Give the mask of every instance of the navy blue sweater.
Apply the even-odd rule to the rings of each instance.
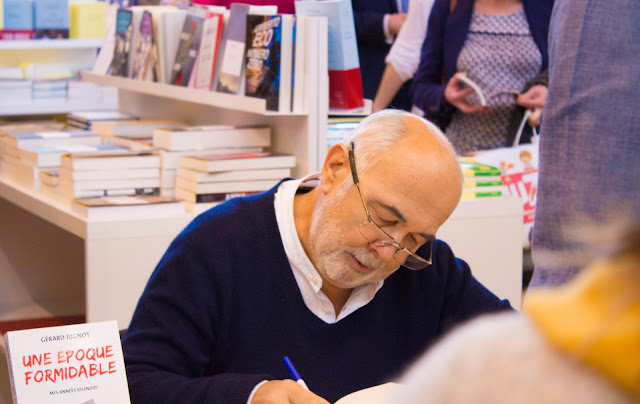
[[[421,272],[401,268],[389,277],[371,302],[335,324],[327,324],[311,313],[304,304],[280,239],[274,208],[275,188],[262,194],[232,200],[200,215],[174,240],[154,271],[135,311],[123,344],[130,393],[133,403],[245,403],[253,387],[261,380],[290,378],[281,358],[286,355],[290,357],[312,391],[332,402],[348,393],[387,381],[396,376],[436,338],[453,325],[479,313],[510,307],[507,301],[501,301],[473,278],[466,263],[455,258],[446,243],[437,242],[434,253],[434,264]]]

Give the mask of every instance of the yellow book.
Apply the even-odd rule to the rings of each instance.
[[[70,3],[69,8],[70,18],[69,37],[76,39],[104,39],[106,36],[106,15],[107,7],[106,2],[92,2],[90,3]]]

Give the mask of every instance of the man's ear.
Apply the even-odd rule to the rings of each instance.
[[[323,165],[321,173],[321,182],[320,186],[323,192],[326,193],[343,181],[350,172],[348,149],[346,145],[339,143],[331,147],[328,152]]]

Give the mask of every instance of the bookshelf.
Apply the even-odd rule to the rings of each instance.
[[[102,46],[103,40],[87,39],[57,39],[53,40],[8,40],[0,41],[0,60],[2,65],[11,66],[17,66],[24,62],[35,63],[70,63],[91,66],[95,60],[98,50]],[[63,114],[71,111],[116,109],[115,97],[106,97],[102,102],[95,103],[69,102],[60,102],[60,100],[39,100],[24,104],[0,104],[0,116]]]

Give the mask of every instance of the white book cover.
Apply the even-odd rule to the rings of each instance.
[[[263,147],[238,147],[236,148],[219,148],[199,149],[195,149],[179,151],[171,151],[160,149],[157,150],[161,161],[161,166],[163,170],[173,170],[177,169],[180,156],[209,155],[217,154],[240,153],[259,153],[263,151]]]
[[[69,154],[65,155],[61,158],[60,165],[62,168],[66,168],[70,170],[107,170],[116,169],[139,168],[160,168],[160,162],[159,156],[155,154],[144,154],[144,152],[130,152],[129,154],[117,155],[110,154],[96,155],[85,155]]]
[[[188,156],[181,157],[178,168],[182,167],[195,170],[195,171],[212,172],[252,169],[279,168],[290,168],[295,166],[295,155],[272,152],[263,152],[261,153],[235,153],[222,155]]]
[[[123,403],[130,403],[128,387],[119,333],[116,320],[101,322],[31,329],[16,331],[9,331],[5,335],[9,373],[15,403]]]
[[[275,186],[280,181],[279,179],[244,181],[222,182],[194,183],[186,183],[179,177],[177,177],[176,184],[176,188],[179,188],[193,192],[197,194],[235,193],[240,192],[259,192],[268,190]],[[190,185],[195,185],[195,187],[190,187]]]
[[[278,112],[287,113],[291,112],[292,85],[293,71],[294,28],[295,22],[295,16],[290,14],[280,14],[282,21],[282,34],[280,60],[280,84],[278,104]]]
[[[217,62],[218,48],[220,41],[224,16],[210,11],[205,16],[202,32],[202,36],[194,70],[194,88],[201,89],[210,90],[212,83],[214,72],[214,67]]]
[[[309,17],[303,16],[297,16],[295,25],[295,43],[294,48],[295,54],[294,59],[293,80],[292,113],[306,113],[304,100],[306,87],[305,84],[306,78],[308,52],[307,23]]]
[[[153,131],[153,145],[158,148],[175,151],[186,150],[215,148],[220,147],[268,147],[271,143],[271,128],[266,126],[258,127],[237,127],[222,125],[212,125],[210,126],[202,126],[186,127],[174,129],[157,129]]]

